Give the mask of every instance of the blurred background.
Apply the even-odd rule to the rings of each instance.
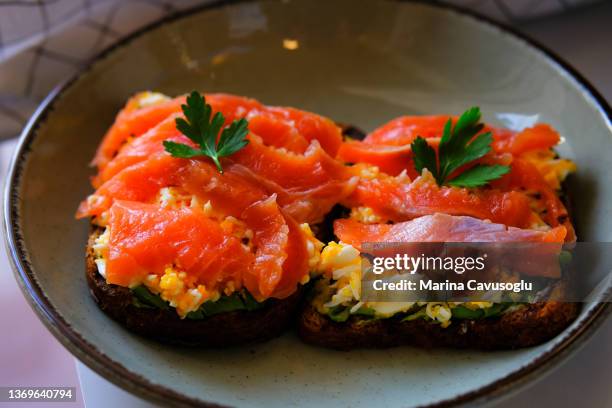
[[[209,0],[0,0],[0,179],[4,182],[7,167],[21,129],[42,99],[56,86],[72,76],[92,57],[130,33],[168,15],[205,3],[214,3]],[[76,361],[39,322],[23,297],[13,277],[6,255],[3,250],[0,254],[0,380],[0,386],[77,386],[77,402],[63,405],[68,407],[151,406],[112,385]],[[559,55],[585,76],[610,104],[612,97],[612,0],[451,0],[445,2],[471,9],[506,24],[538,41]],[[612,392],[609,375],[612,364],[612,319],[608,319],[599,332],[577,353],[552,373],[502,401],[495,403],[495,407],[534,406],[555,406],[612,407]],[[251,9],[256,19],[257,8]],[[54,403],[53,407],[61,407],[62,403]]]

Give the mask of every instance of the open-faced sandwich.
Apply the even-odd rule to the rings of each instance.
[[[318,256],[312,230],[338,202],[352,192],[356,179],[346,167],[334,158],[342,141],[340,129],[327,118],[295,109],[264,106],[255,100],[224,94],[201,95],[195,92],[188,96],[171,99],[157,93],[142,93],[130,99],[104,138],[93,161],[99,171],[92,181],[96,191],[81,203],[77,216],[90,218],[92,227],[87,252],[87,275],[92,294],[102,310],[137,333],[171,342],[222,346],[266,339],[279,334],[295,315],[303,287],[309,280],[310,266]]]
[[[361,245],[366,243],[459,242],[505,242],[562,243],[575,241],[575,234],[566,207],[560,198],[562,181],[576,168],[571,161],[558,158],[551,148],[560,142],[559,134],[547,125],[539,124],[518,132],[481,125],[479,109],[473,108],[458,118],[445,116],[400,117],[373,131],[362,141],[347,141],[340,147],[338,158],[351,164],[360,178],[354,192],[341,203],[350,210],[345,218],[335,220],[333,229],[338,241],[324,247],[318,270],[321,275],[300,318],[299,329],[301,338],[310,343],[341,349],[360,347],[385,347],[405,344],[428,346],[492,349],[526,347],[544,342],[562,331],[577,315],[579,304],[560,301],[520,302],[471,301],[467,302],[370,302],[361,300]],[[567,282],[555,281],[553,291],[567,291]],[[540,268],[544,278],[560,278],[546,275],[546,268]],[[509,275],[506,280],[519,279]]]
[[[419,302],[366,302],[360,298],[360,251],[363,242],[527,241],[542,242],[570,242],[576,239],[566,207],[559,198],[561,182],[575,168],[572,162],[558,158],[552,150],[560,136],[548,125],[537,125],[518,132],[481,125],[479,109],[471,109],[459,118],[446,116],[397,118],[366,136],[362,141],[352,139],[360,133],[352,127],[345,140],[340,126],[322,116],[292,108],[266,106],[253,99],[224,94],[191,95],[172,99],[158,93],[144,92],[131,98],[106,134],[92,161],[98,171],[91,181],[96,191],[83,201],[76,216],[91,220],[91,232],[87,249],[87,278],[92,294],[101,309],[136,333],[169,342],[221,346],[270,339],[297,319],[301,338],[307,342],[336,348],[379,347],[406,344],[488,348],[514,348],[540,343],[559,333],[576,316],[577,306],[571,303]]]

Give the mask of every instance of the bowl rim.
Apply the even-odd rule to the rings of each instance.
[[[47,120],[49,114],[53,111],[55,102],[83,75],[88,73],[95,64],[116,50],[128,44],[137,38],[164,25],[194,14],[228,5],[266,0],[217,0],[172,13],[133,32],[103,50],[92,58],[70,78],[56,87],[45,97],[22,130],[5,179],[3,224],[5,235],[5,246],[17,281],[29,304],[46,327],[64,347],[90,368],[111,382],[150,401],[178,406],[223,407],[219,404],[187,396],[163,385],[154,383],[112,359],[84,338],[59,314],[38,284],[33,267],[29,262],[21,231],[19,217],[19,183],[25,159],[39,127]],[[582,346],[612,312],[612,303],[602,302],[591,306],[585,315],[580,317],[559,335],[564,337],[553,347],[517,370],[486,385],[450,398],[422,406],[424,407],[442,407],[469,404],[481,404],[505,396],[527,384],[536,376],[547,372]],[[589,97],[612,130],[612,109],[606,100],[586,78],[567,62],[545,46],[506,24],[497,21],[460,6],[424,0],[391,0],[400,3],[411,3],[448,11],[457,16],[467,16],[477,23],[495,28],[521,42],[559,70]]]

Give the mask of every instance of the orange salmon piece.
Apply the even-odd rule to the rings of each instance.
[[[256,248],[256,261],[252,268],[248,269],[245,276],[245,285],[251,294],[257,299],[264,299],[271,296],[281,298],[287,297],[296,290],[298,283],[308,272],[306,242],[297,225],[293,220],[284,216],[276,203],[276,196],[271,196],[265,200],[256,203],[246,209],[243,214],[243,220],[255,231],[254,244]]]
[[[280,205],[299,222],[306,222],[313,223],[321,221],[324,216],[332,207],[350,194],[354,187],[356,180],[349,169],[326,153],[320,146],[317,141],[313,141],[303,154],[294,154],[269,146],[265,146],[258,137],[251,135],[249,144],[243,149],[233,155],[229,160],[246,167],[245,176],[253,179],[272,193],[277,193]]]
[[[337,158],[347,163],[365,163],[376,166],[384,173],[395,176],[399,174],[405,169],[413,169],[412,173],[416,174],[410,145],[396,146],[377,144],[370,144],[359,141],[350,141],[345,143],[340,147]]]
[[[395,224],[376,224],[366,225],[350,219],[342,219],[334,221],[334,232],[339,239],[361,250],[363,243],[375,243],[379,242],[398,243],[443,242],[481,242],[508,243],[531,242],[548,243],[552,245],[540,245],[526,246],[524,250],[526,255],[532,259],[540,259],[545,260],[546,264],[526,261],[519,259],[514,260],[514,265],[519,267],[522,273],[533,276],[543,276],[551,278],[556,278],[560,277],[559,265],[557,260],[567,233],[565,227],[561,226],[545,231],[526,229],[522,229],[494,223],[467,216],[454,216],[446,214],[438,213],[424,216],[408,221]]]
[[[179,114],[172,114],[139,137],[128,143],[123,145],[116,156],[92,179],[93,186],[97,188],[125,168],[137,163],[145,160],[152,155],[159,153],[163,151],[163,141],[168,140],[185,144],[194,145],[187,137],[183,135],[176,129],[175,119]]]
[[[252,131],[259,134],[267,143],[299,152],[303,151],[312,140],[318,140],[322,147],[331,154],[335,155],[342,141],[340,129],[329,119],[312,113],[292,108],[268,107],[254,99],[228,94],[205,94],[207,103],[211,105],[213,112],[221,112],[224,116],[226,126],[236,119],[247,118],[254,121]],[[114,123],[105,135],[92,162],[101,171],[112,160],[123,145],[132,138],[137,138],[172,114],[181,113],[181,104],[185,104],[185,96],[144,106],[139,106],[139,94],[130,99],[117,116]]]
[[[532,218],[532,211],[530,207],[528,198],[522,193],[513,191],[503,192],[496,190],[487,190],[477,191],[453,187],[438,186],[430,173],[419,177],[410,183],[401,182],[394,178],[388,177],[370,180],[361,178],[354,191],[345,202],[347,206],[365,206],[370,207],[378,214],[392,221],[403,221],[440,212],[455,215],[466,215],[482,219],[488,219],[494,222],[516,227],[524,228],[530,225]]]
[[[546,207],[547,212],[543,216],[544,221],[549,225],[554,227],[562,225],[568,230],[567,237],[568,242],[573,242],[576,238],[575,231],[571,222],[567,209],[554,190],[551,188],[542,175],[534,165],[526,160],[516,157],[511,164],[511,171],[500,179],[496,180],[491,183],[493,187],[505,191],[510,191],[520,189],[539,193]]]
[[[294,293],[299,283],[308,272],[308,258],[305,239],[298,226],[291,218],[284,215],[276,203],[273,196],[247,206],[240,217],[253,232],[254,254],[241,244],[240,239],[224,231],[217,220],[209,219],[201,208],[162,209],[159,205],[116,200],[111,207],[108,227],[110,231],[109,254],[107,269],[107,282],[127,286],[140,282],[149,273],[161,274],[168,265],[176,265],[196,282],[205,284],[207,289],[216,288],[220,283],[231,281],[238,290],[244,284],[252,295],[260,300],[271,297],[282,298]]]
[[[173,113],[180,112],[180,105],[185,102],[185,97],[180,97],[166,101],[143,107],[139,107],[138,94],[128,100],[124,108],[120,111],[111,127],[107,132],[98,148],[94,158],[92,164],[97,166],[99,170],[103,169],[112,159],[123,144],[131,137],[138,137]]]
[[[129,286],[139,282],[149,273],[162,274],[167,266],[174,264],[211,289],[223,280],[230,280],[239,284],[242,282],[242,271],[254,261],[254,256],[242,246],[238,238],[226,235],[217,222],[206,217],[201,209],[193,208],[186,208],[174,210],[163,209],[156,205],[116,200],[110,210],[109,226],[110,230],[109,251],[106,274],[108,283],[124,286]]]
[[[110,208],[114,201],[119,200],[143,202],[149,202],[154,199],[161,188],[173,185],[174,178],[184,163],[165,154],[158,154],[145,161],[140,162],[126,168],[114,177],[104,183],[91,195],[81,203],[77,211],[76,217],[81,218],[92,216],[98,216]]]
[[[308,143],[316,139],[323,149],[332,156],[336,155],[339,148],[342,143],[342,137],[341,130],[332,120],[317,114],[289,107],[268,107],[266,111],[292,124],[305,139]]]
[[[362,141],[345,141],[339,150],[338,158],[344,162],[357,163],[366,163],[378,166],[380,170],[390,175],[396,175],[405,169],[411,177],[415,177],[414,165],[410,145],[418,135],[422,137],[437,151],[445,123],[451,118],[456,122],[456,117],[442,116],[405,116],[397,118],[378,128],[371,133]],[[516,155],[535,150],[547,150],[558,144],[560,140],[559,134],[551,127],[545,124],[539,124],[518,132],[486,125],[481,132],[491,132],[493,136],[493,151],[499,154],[508,153]]]
[[[519,155],[530,151],[539,150],[547,150],[557,145],[560,141],[560,134],[547,124],[536,124],[535,126],[527,128],[519,132],[514,132],[507,130],[498,130],[494,135],[493,149],[498,152],[512,153],[514,155]]]
[[[301,135],[297,129],[286,121],[277,118],[272,115],[261,113],[263,114],[252,115],[249,119],[248,127],[249,131],[259,136],[265,144],[279,148],[284,148],[292,152],[303,153],[310,143]]]
[[[436,213],[407,221],[394,224],[363,224],[351,219],[339,219],[334,222],[334,231],[340,240],[361,250],[361,244],[365,242],[396,242],[400,243],[423,242],[540,242],[563,243],[566,235],[565,227],[561,226],[545,231],[518,228],[490,222],[467,216],[456,216],[440,213]]]
[[[366,136],[364,142],[371,144],[380,144],[394,146],[403,146],[410,145],[418,135],[426,139],[441,137],[444,126],[450,117],[455,122],[458,118],[446,115],[433,115],[431,116],[404,116],[394,119],[375,130]]]

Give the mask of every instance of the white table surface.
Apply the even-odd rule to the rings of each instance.
[[[0,354],[0,385],[39,386],[74,386],[78,388],[76,403],[64,404],[54,403],[52,407],[84,407],[90,408],[123,407],[153,407],[153,405],[129,394],[105,380],[73,358],[43,327],[20,294],[9,267],[6,256],[3,251],[0,255],[0,310],[4,311],[0,316],[0,324],[2,328]],[[577,352],[559,367],[541,378],[502,400],[491,405],[496,408],[507,408],[520,406],[549,407],[612,407],[612,383],[609,376],[612,368],[612,319],[608,319],[594,336]],[[559,54],[581,72],[604,96],[608,101],[612,101],[612,2],[608,1],[570,14],[535,21],[521,25],[519,29],[538,40]],[[0,143],[0,175],[4,178],[8,158],[15,142]],[[40,403],[22,404],[18,407],[42,407]],[[9,405],[0,403],[0,407]]]

